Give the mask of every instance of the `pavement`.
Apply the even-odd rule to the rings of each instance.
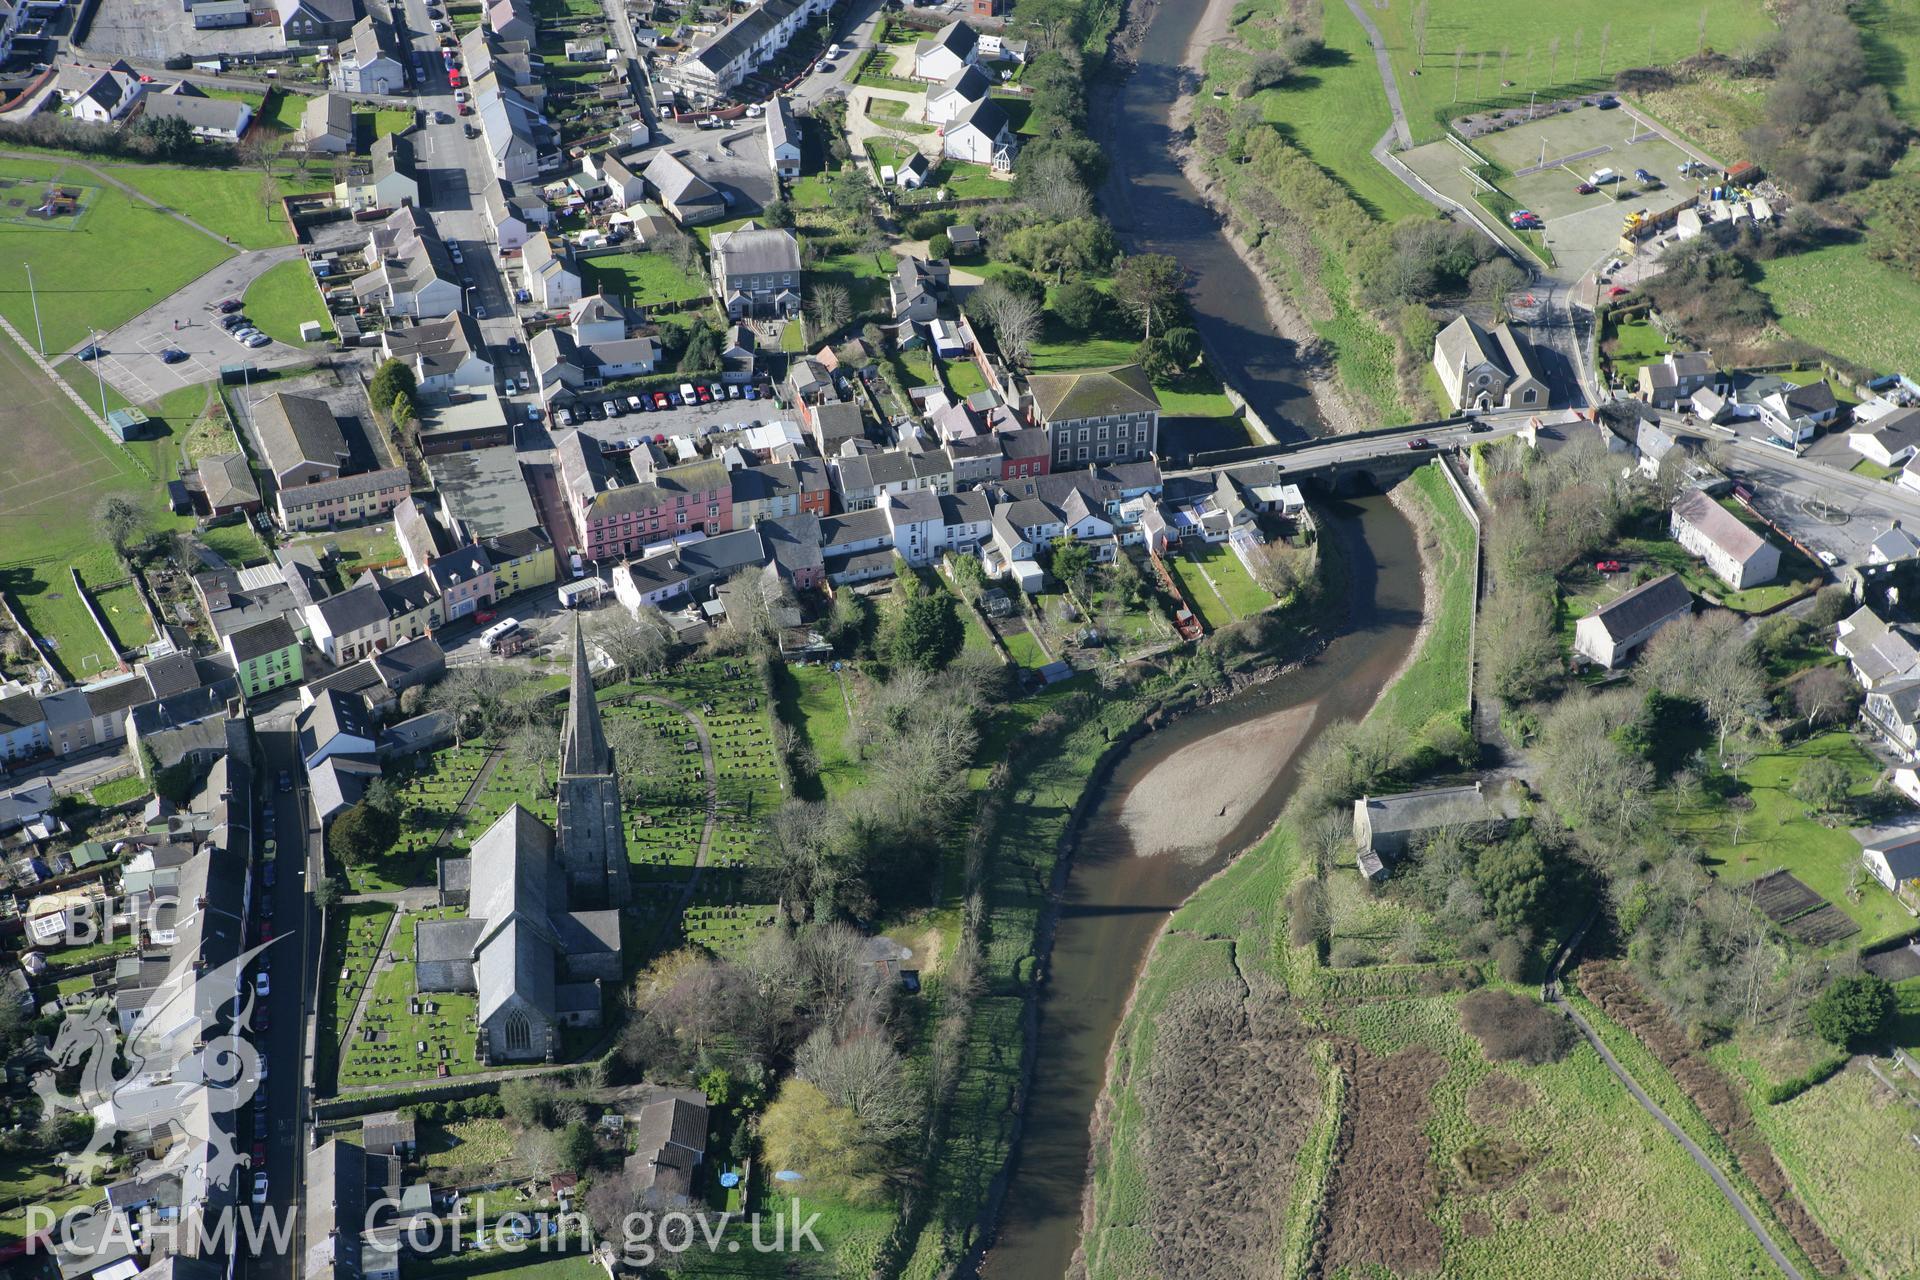
[[[248,363],[257,369],[289,367],[312,360],[310,352],[277,341],[257,349],[246,348],[219,327],[217,304],[224,299],[243,296],[248,286],[271,267],[302,256],[298,245],[244,252],[216,267],[98,341],[107,354],[97,362],[107,382],[133,403],[144,404],[185,386],[201,384],[217,378],[223,364]],[[163,362],[159,353],[170,348],[186,352],[188,360],[170,365]]]

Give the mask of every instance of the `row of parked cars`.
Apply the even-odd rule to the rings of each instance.
[[[602,421],[624,417],[628,413],[655,412],[688,405],[704,405],[731,399],[759,400],[762,396],[757,386],[718,383],[704,384],[683,383],[677,388],[608,399],[597,404],[585,403],[556,409],[556,420],[560,426],[572,426],[590,419]]]
[[[228,299],[218,304],[221,315],[219,324],[234,340],[249,348],[258,348],[271,344],[271,339],[254,325],[242,311],[240,299]]]

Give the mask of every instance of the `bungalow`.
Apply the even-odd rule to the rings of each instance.
[[[314,96],[303,114],[299,140],[310,154],[344,154],[353,150],[355,137],[354,121],[350,101],[342,94],[330,92]]]
[[[1778,548],[1701,490],[1691,490],[1672,505],[1670,535],[1688,551],[1702,559],[1717,576],[1735,591],[1769,582],[1779,573],[1780,555]]]
[[[925,81],[944,82],[978,60],[978,36],[968,24],[955,20],[933,35],[916,42],[914,54],[914,77]]]
[[[246,456],[238,452],[210,455],[202,459],[198,467],[200,486],[210,516],[219,517],[236,511],[251,514],[261,509],[261,496]]]
[[[1436,336],[1433,362],[1452,407],[1461,411],[1547,407],[1549,392],[1545,382],[1534,371],[1527,343],[1505,322],[1489,331],[1462,314]]]
[[[1905,679],[1920,666],[1920,648],[1916,648],[1908,628],[1885,621],[1867,607],[1863,606],[1837,624],[1833,652],[1847,659],[1855,680],[1867,691]]]
[[[1853,451],[1882,467],[1899,467],[1915,456],[1916,448],[1920,446],[1920,407],[1898,408],[1848,432],[1848,444]]]
[[[728,205],[721,193],[694,173],[676,153],[662,152],[651,160],[642,174],[665,210],[684,226],[696,226],[722,219],[727,215]]]
[[[1365,796],[1353,802],[1353,831],[1359,868],[1370,880],[1385,880],[1391,862],[1403,857],[1416,842],[1447,828],[1469,828],[1495,839],[1526,814],[1525,788],[1517,783],[1476,783],[1469,786],[1440,787],[1379,797]]]
[[[1869,874],[1887,890],[1909,902],[1920,894],[1920,827],[1887,833],[1871,831],[1855,833],[1862,846],[1862,862]]]
[[[1630,590],[1576,623],[1574,652],[1607,669],[1622,665],[1664,626],[1691,614],[1693,600],[1677,573],[1668,573]]]
[[[216,99],[197,93],[179,93],[177,85],[168,92],[145,95],[144,118],[156,120],[177,120],[187,125],[197,139],[235,143],[245,134],[253,118],[252,108],[245,102],[229,99]]]
[[[1716,372],[1710,353],[1700,351],[1683,353],[1668,351],[1661,361],[1641,366],[1637,373],[1639,399],[1661,410],[1674,410],[1698,390],[1711,386]]]

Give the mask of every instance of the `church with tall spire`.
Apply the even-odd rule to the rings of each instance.
[[[568,707],[559,760],[557,822],[553,828],[516,802],[473,843],[469,857],[442,859],[439,876],[440,905],[465,909],[465,917],[422,921],[416,927],[416,978],[419,991],[469,992],[476,996],[476,1055],[486,1063],[556,1060],[562,1028],[600,1025],[605,987],[622,977],[621,909],[630,901],[630,882],[615,760],[605,738],[581,630],[576,615]]]
[[[630,899],[629,869],[615,760],[605,738],[578,614],[573,626],[573,659],[566,720],[561,747],[557,795],[556,843],[574,902],[612,908],[625,907]]]

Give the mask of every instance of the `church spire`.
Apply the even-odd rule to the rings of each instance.
[[[560,771],[562,776],[602,775],[612,773],[610,754],[606,744],[578,613],[574,617],[572,666],[567,717],[563,738]]]

